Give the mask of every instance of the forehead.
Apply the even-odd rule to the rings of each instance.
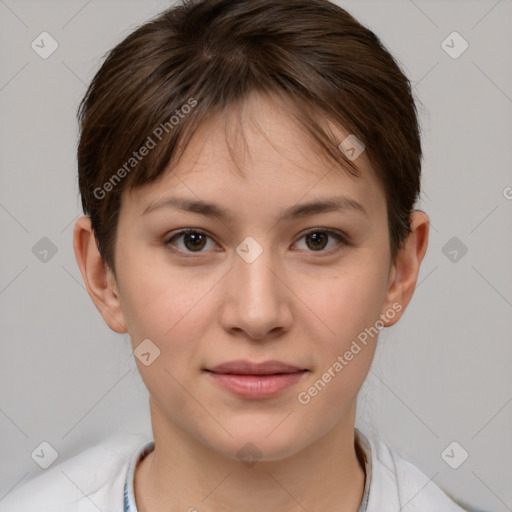
[[[209,165],[212,161],[225,159],[234,160],[241,172],[248,171],[259,163],[260,173],[267,161],[275,164],[268,170],[276,172],[275,162],[288,160],[291,166],[299,171],[322,173],[336,164],[333,158],[327,156],[306,126],[298,120],[295,114],[300,107],[284,96],[278,96],[274,94],[254,92],[241,102],[231,105],[220,113],[206,120],[196,133],[187,150],[186,158],[195,158],[198,166],[205,163]],[[318,116],[319,126],[329,134],[335,147],[348,137],[354,137],[346,129]],[[364,151],[355,163],[363,172],[372,171]],[[187,166],[192,173],[199,168],[190,169],[188,161]],[[281,169],[287,170],[288,164]]]
[[[200,125],[177,163],[169,167],[164,175],[156,182],[130,191],[128,202],[141,213],[154,200],[174,191],[192,198],[236,203],[239,208],[250,204],[243,201],[242,197],[257,198],[265,204],[299,202],[302,196],[310,200],[320,195],[341,193],[367,205],[370,211],[386,200],[364,150],[354,162],[359,169],[359,176],[354,176],[323,152],[304,127],[300,125],[291,113],[289,106],[276,97],[253,94],[243,102],[209,118]],[[344,141],[350,134],[346,129],[325,122],[335,141]]]

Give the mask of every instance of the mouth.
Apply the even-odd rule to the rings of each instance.
[[[271,360],[258,363],[244,360],[236,360],[234,361],[226,362],[211,368],[207,368],[206,371],[208,371],[219,374],[255,375],[266,375],[285,374],[301,372],[307,370],[290,364],[275,360]]]
[[[211,368],[205,368],[204,371],[211,376],[212,380],[229,392],[243,398],[261,399],[275,396],[299,381],[310,370],[278,361],[267,361],[260,363],[256,363],[248,361],[238,360],[221,364]]]

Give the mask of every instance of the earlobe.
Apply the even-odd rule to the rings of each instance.
[[[395,324],[402,315],[406,308],[412,298],[416,285],[421,263],[424,257],[428,246],[429,220],[428,215],[419,209],[411,213],[411,231],[404,244],[398,253],[390,271],[390,277],[388,289],[383,312],[382,311],[384,325],[388,327]],[[385,314],[391,308],[398,312],[391,317]],[[397,303],[401,306],[397,308]]]
[[[85,216],[77,220],[74,229],[74,250],[77,262],[89,295],[108,326],[117,333],[127,333],[126,323],[121,307],[118,288],[112,273],[103,260],[99,252],[91,225],[90,218]]]

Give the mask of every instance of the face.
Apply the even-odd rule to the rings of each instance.
[[[150,354],[134,359],[151,396],[153,421],[185,432],[190,438],[232,459],[248,441],[256,445],[266,461],[294,455],[353,417],[356,396],[369,370],[377,339],[375,326],[382,326],[381,316],[398,313],[387,294],[392,272],[385,196],[363,153],[355,162],[362,170],[356,178],[324,159],[280,105],[269,98],[253,96],[242,107],[244,139],[236,136],[237,116],[213,119],[198,131],[179,163],[159,181],[123,196],[115,254],[119,300],[134,350]],[[296,369],[287,375],[257,376],[226,376],[225,370],[211,371],[214,367],[237,360],[253,363],[277,361]],[[266,373],[290,372],[293,368],[266,367]],[[331,201],[331,207],[309,207],[303,205]],[[348,134],[339,132],[340,141]]]

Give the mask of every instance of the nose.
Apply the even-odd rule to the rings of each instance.
[[[292,322],[291,302],[293,294],[287,286],[281,266],[274,261],[270,250],[264,249],[262,253],[252,262],[247,261],[236,253],[232,269],[228,274],[224,282],[225,286],[220,318],[224,329],[232,333],[242,333],[247,337],[255,340],[274,339],[290,329]]]

